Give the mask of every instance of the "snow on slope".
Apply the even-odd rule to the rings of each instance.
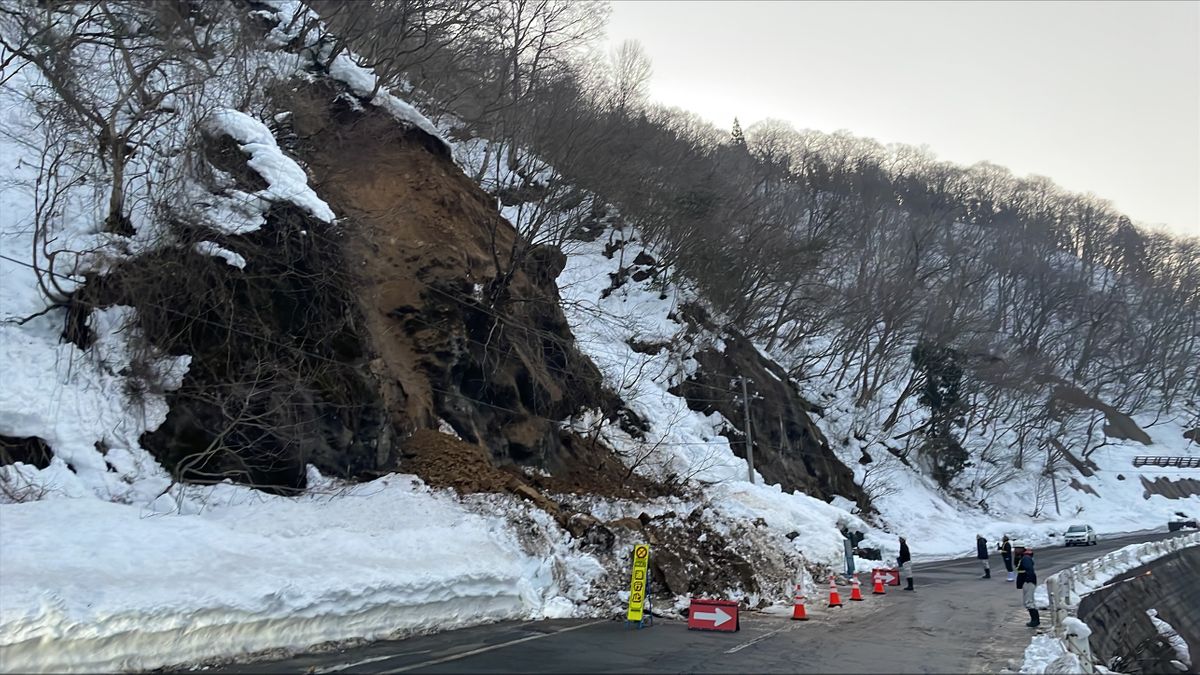
[[[1088,522],[1101,533],[1108,534],[1164,527],[1171,514],[1197,500],[1174,500],[1158,495],[1145,496],[1139,477],[1179,477],[1168,470],[1132,469],[1130,458],[1147,450],[1138,443],[1113,439],[1090,457],[1100,470],[1084,480],[1097,494],[1084,493],[1068,486],[1075,470],[1059,466],[1059,513],[1055,512],[1047,484],[1038,484],[1039,456],[1032,459],[1027,472],[986,496],[986,508],[949,497],[926,473],[893,457],[879,443],[900,447],[890,440],[922,424],[925,414],[914,398],[901,411],[899,424],[889,435],[880,431],[889,411],[878,402],[896,400],[904,383],[896,381],[865,409],[853,406],[851,392],[837,389],[831,377],[814,376],[797,384],[806,397],[826,408],[825,416],[814,418],[842,462],[851,469],[880,512],[879,528],[864,527],[864,546],[882,548],[887,559],[899,552],[895,534],[905,534],[918,561],[974,554],[976,533],[997,544],[1003,535],[1035,545],[1055,543],[1071,523]],[[682,303],[699,299],[691,289],[629,279],[605,298],[613,274],[644,252],[657,259],[656,251],[642,247],[635,229],[605,232],[593,242],[567,242],[567,265],[557,280],[567,316],[581,349],[598,365],[607,383],[652,426],[646,441],[636,441],[614,425],[603,427],[606,440],[641,471],[653,476],[680,475],[713,485],[709,493],[719,496],[732,485],[760,490],[747,482],[745,464],[718,432],[726,422],[719,414],[708,416],[689,410],[686,402],[667,390],[695,371],[690,355],[709,346],[722,349],[719,336],[700,336],[706,344],[683,343],[684,326],[668,317]],[[498,153],[485,168],[484,140],[475,139],[458,143],[455,156],[469,174],[483,175],[482,184],[488,190],[519,185],[522,178],[510,173]],[[1195,454],[1200,448],[1184,439],[1180,420],[1137,419],[1155,441],[1155,454]],[[816,561],[834,563],[841,558],[841,537],[831,534],[806,547]],[[853,505],[834,499],[841,508],[821,514],[828,532],[856,519],[847,512]],[[671,347],[648,356],[630,346],[632,339],[645,343],[663,342]],[[963,442],[976,461],[988,440],[974,435]],[[504,214],[517,226],[525,215],[518,206],[504,206]],[[963,474],[964,483],[993,466],[980,461]],[[764,355],[786,365],[795,360],[792,355],[759,349]],[[535,167],[542,182],[559,178],[551,167]],[[865,445],[875,461],[869,468],[859,463]],[[606,256],[605,245],[623,240],[627,245]],[[1000,446],[1017,443],[1011,434],[997,439]],[[1087,420],[1080,420],[1072,429],[1081,434]],[[835,507],[810,498],[821,507]]]
[[[781,534],[800,533],[791,544],[814,563],[836,565],[843,559],[843,539],[839,527],[871,530],[861,519],[844,510],[802,493],[786,493],[777,485],[766,485],[757,471],[753,485],[748,481],[746,461],[736,456],[720,431],[727,421],[718,413],[707,415],[690,409],[686,400],[668,391],[685,379],[698,367],[690,355],[708,346],[723,348],[718,336],[701,336],[708,344],[685,344],[682,339],[685,326],[669,317],[679,304],[695,297],[688,290],[670,286],[654,289],[649,280],[637,282],[630,279],[606,297],[601,297],[623,260],[632,261],[642,250],[633,233],[613,233],[616,237],[627,236],[625,250],[609,257],[604,254],[605,238],[573,245],[558,281],[567,317],[580,347],[599,367],[607,383],[651,426],[645,440],[634,439],[615,425],[604,426],[602,436],[639,471],[658,479],[668,475],[684,476],[703,485],[713,524],[764,519],[770,530]],[[632,349],[630,339],[668,344],[672,347],[648,355]]]
[[[566,265],[557,280],[565,314],[580,350],[596,364],[608,386],[650,426],[643,440],[636,439],[595,412],[575,421],[577,428],[589,431],[594,427],[623,460],[641,474],[659,480],[672,477],[702,486],[703,504],[704,516],[715,530],[725,533],[731,525],[761,518],[767,525],[771,545],[802,554],[811,564],[839,566],[843,558],[842,527],[864,531],[881,540],[884,536],[847,510],[802,493],[785,493],[779,485],[766,485],[758,471],[752,484],[748,479],[746,461],[735,455],[726,438],[718,433],[729,423],[718,413],[707,415],[690,409],[686,400],[668,391],[688,377],[698,365],[691,355],[705,348],[725,349],[719,336],[702,334],[693,345],[683,342],[685,325],[671,317],[680,304],[699,299],[693,289],[668,284],[658,287],[649,279],[640,282],[627,278],[620,288],[606,295],[612,275],[643,252],[656,255],[642,245],[635,228],[606,231],[592,242],[570,241],[565,245]],[[454,157],[469,175],[481,175],[481,186],[490,192],[518,185],[525,179],[511,172],[503,158],[504,148],[489,159],[484,138],[457,143]],[[499,205],[504,216],[518,228],[530,214],[522,205]],[[540,163],[527,172],[543,183],[559,178],[553,168]],[[630,345],[630,340],[670,345],[654,354],[640,353]],[[609,239],[626,244],[610,256],[604,253]],[[809,572],[797,569],[795,582],[811,583]],[[613,517],[635,517],[638,512],[624,512]],[[872,564],[859,560],[860,570]],[[780,597],[790,594],[790,584]],[[542,227],[553,231],[553,223]]]
[[[1135,418],[1155,442],[1150,448],[1133,441],[1109,439],[1109,444],[1096,450],[1090,458],[1098,468],[1091,477],[1082,477],[1064,462],[1059,465],[1058,492],[1060,514],[1056,512],[1048,486],[1037,483],[1043,457],[1032,457],[1025,472],[987,495],[986,510],[950,498],[927,475],[893,457],[879,443],[889,443],[888,436],[897,437],[923,421],[920,411],[911,406],[908,416],[889,434],[878,433],[888,410],[855,408],[848,394],[836,391],[830,382],[815,378],[801,384],[807,395],[825,406],[826,414],[816,420],[839,458],[855,472],[855,480],[867,489],[886,529],[906,535],[915,557],[952,557],[973,555],[976,533],[982,534],[994,545],[1005,533],[1016,540],[1039,546],[1060,544],[1066,528],[1075,523],[1090,523],[1101,535],[1164,528],[1175,511],[1200,512],[1200,498],[1174,499],[1147,493],[1139,477],[1180,479],[1179,471],[1131,466],[1132,457],[1140,454],[1185,455],[1200,453],[1200,448],[1183,437],[1185,428],[1178,419],[1153,424],[1153,415]],[[986,439],[970,435],[962,443],[977,463]],[[868,477],[866,468],[858,461],[866,448],[882,477]],[[1073,477],[1094,490],[1095,494],[1069,487]],[[967,467],[961,481],[967,484],[979,467]],[[872,429],[866,443],[856,438],[856,430]],[[883,400],[895,400],[897,390],[884,393]],[[1016,438],[1001,438],[1001,443],[1016,444]],[[1040,502],[1040,514],[1033,518],[1034,505]]]
[[[1175,652],[1179,663],[1189,669],[1192,665],[1190,650],[1188,643],[1174,628],[1171,624],[1159,617],[1157,609],[1152,608],[1145,611],[1155,628],[1157,633],[1165,639]]]

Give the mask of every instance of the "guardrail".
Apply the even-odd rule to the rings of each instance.
[[[1191,468],[1200,468],[1200,457],[1164,456],[1136,456],[1132,459],[1134,467],[1149,466]]]
[[[1058,572],[1045,579],[1052,627],[1055,636],[1063,642],[1067,651],[1078,658],[1084,673],[1090,675],[1096,672],[1095,666],[1099,665],[1091,653],[1086,626],[1080,629],[1081,623],[1075,615],[1082,596],[1107,587],[1099,584],[1111,577],[1184,548],[1200,545],[1200,532],[1141,544],[1128,546],[1100,557]]]

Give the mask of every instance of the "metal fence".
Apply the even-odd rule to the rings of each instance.
[[[1132,459],[1134,467],[1149,466],[1191,468],[1200,468],[1200,457],[1166,456],[1136,456]]]
[[[1097,558],[1061,571],[1047,578],[1046,583],[1053,634],[1063,642],[1067,651],[1079,659],[1084,673],[1093,674],[1097,664],[1091,652],[1088,638],[1073,628],[1079,622],[1069,622],[1068,618],[1075,618],[1081,596],[1106,587],[1085,582],[1104,581],[1097,576],[1110,576],[1115,565],[1126,571],[1144,564],[1143,558],[1153,560],[1190,546],[1200,546],[1200,532],[1126,547]],[[1077,590],[1081,588],[1086,588],[1081,595]]]

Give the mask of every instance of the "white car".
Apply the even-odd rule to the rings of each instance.
[[[1069,527],[1064,536],[1065,540],[1065,546],[1069,547],[1076,545],[1093,545],[1097,544],[1097,539],[1094,529],[1089,525],[1076,524]]]

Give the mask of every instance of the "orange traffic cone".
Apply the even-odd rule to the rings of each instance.
[[[856,573],[852,578],[852,590],[850,598],[851,601],[863,601],[859,582]]]
[[[805,607],[805,598],[802,592],[802,586],[797,583],[795,592],[793,614],[792,619],[804,621],[808,620]]]
[[[875,575],[873,594],[880,595],[884,595],[885,591],[884,584],[881,578]]]
[[[839,607],[843,607],[835,582],[834,578],[831,574],[830,582],[829,608]]]

